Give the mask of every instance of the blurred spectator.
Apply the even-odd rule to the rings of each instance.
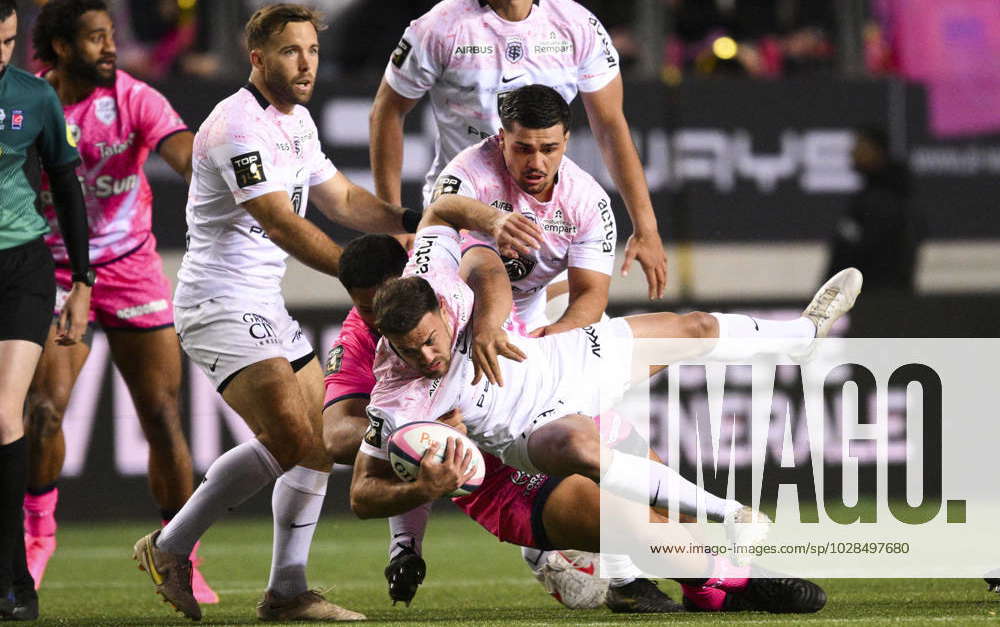
[[[917,251],[925,232],[923,220],[910,204],[909,174],[905,164],[891,160],[886,133],[878,129],[861,129],[856,131],[854,148],[852,152],[853,168],[864,178],[863,188],[850,199],[846,212],[839,219],[830,247],[830,260],[826,276],[845,267],[854,266],[864,273],[865,289],[913,291]]]

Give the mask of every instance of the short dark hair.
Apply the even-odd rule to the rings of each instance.
[[[17,11],[16,0],[0,0],[0,21],[4,21]]]
[[[358,288],[362,289],[376,287],[387,279],[400,276],[408,260],[407,253],[401,244],[394,237],[384,234],[366,234],[352,240],[344,249],[340,258],[339,271],[339,280],[348,291]]]
[[[437,312],[440,308],[436,293],[424,278],[417,276],[389,279],[376,292],[373,305],[375,316],[375,326],[382,335],[401,335],[412,331],[428,312]]]
[[[545,85],[533,84],[513,90],[502,97],[499,108],[499,116],[503,127],[509,132],[515,122],[526,128],[533,129],[546,129],[561,123],[568,132],[571,119],[571,113],[569,105],[557,91]]]
[[[32,33],[32,42],[35,49],[35,57],[44,63],[52,65],[58,60],[58,56],[53,45],[54,40],[61,40],[71,44],[76,38],[79,18],[88,11],[98,11],[109,12],[106,2],[102,0],[52,0],[43,6],[35,22]]]
[[[247,46],[250,50],[262,47],[273,34],[281,33],[289,22],[311,22],[317,32],[327,29],[322,14],[308,7],[287,3],[267,5],[255,12],[245,26],[245,34]]]

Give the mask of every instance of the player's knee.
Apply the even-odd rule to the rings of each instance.
[[[280,465],[286,470],[294,466],[315,450],[317,442],[314,431],[310,423],[301,416],[294,417],[290,415],[277,418],[275,427],[267,429],[260,436],[274,456]]]
[[[681,316],[687,337],[696,338],[709,338],[718,336],[718,323],[715,317],[710,314],[703,312],[692,312]]]
[[[570,429],[562,429],[551,434],[551,438],[548,445],[551,451],[556,452],[569,472],[582,474],[586,476],[595,476],[599,473],[600,463],[600,451],[599,436],[596,427],[592,428],[579,427]]]
[[[65,406],[61,407],[50,399],[42,399],[36,398],[29,406],[26,423],[27,430],[32,439],[43,440],[53,437],[60,431],[63,419]]]

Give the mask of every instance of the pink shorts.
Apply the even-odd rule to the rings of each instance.
[[[155,248],[156,240],[151,234],[145,242],[133,251],[115,260],[94,266],[96,281],[92,291],[89,322],[99,324],[104,328],[150,330],[174,326],[171,285],[164,273],[162,261]],[[58,316],[71,284],[72,270],[65,267],[56,267],[57,294],[54,314]]]
[[[545,534],[542,515],[546,500],[562,478],[539,474],[532,475],[505,465],[493,455],[484,454],[486,461],[486,475],[483,483],[473,494],[452,499],[459,508],[499,540],[521,546],[543,549],[554,549]]]

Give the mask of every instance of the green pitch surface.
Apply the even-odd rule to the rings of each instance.
[[[1000,620],[1000,596],[988,594],[982,580],[822,580],[830,598],[826,609],[816,615],[779,617],[761,613],[651,616],[616,615],[607,610],[571,611],[563,609],[531,578],[516,547],[498,543],[467,518],[443,514],[432,518],[425,547],[429,575],[411,607],[390,605],[382,572],[385,565],[387,529],[384,521],[361,521],[345,516],[326,518],[318,528],[309,564],[311,586],[333,588],[327,597],[346,607],[366,613],[372,623],[406,625],[610,625],[639,623],[812,624],[840,624],[855,620],[910,625],[966,624]],[[51,562],[40,593],[42,618],[37,625],[176,625],[191,624],[155,595],[149,578],[130,560],[133,542],[153,527],[130,524],[62,524],[59,533],[59,548]],[[270,521],[232,519],[209,530],[201,548],[204,574],[223,598],[220,605],[204,607],[203,625],[257,624],[253,608],[266,583],[270,554]],[[677,599],[680,589],[670,581],[661,585]]]

